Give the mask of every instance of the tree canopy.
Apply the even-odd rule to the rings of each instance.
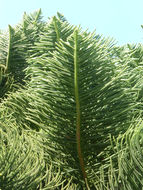
[[[143,120],[142,116],[143,104],[143,60],[142,56],[143,48],[142,44],[134,45],[128,44],[119,48],[113,40],[104,38],[95,32],[85,31],[81,28],[70,24],[63,15],[59,13],[55,16],[49,18],[47,22],[43,21],[41,9],[29,15],[24,13],[23,20],[14,27],[9,26],[7,31],[0,31],[0,140],[0,188],[3,190],[45,190],[49,189],[76,190],[90,189],[101,190],[129,190],[142,189],[143,185],[142,175],[143,171],[143,163],[142,159],[143,155]]]

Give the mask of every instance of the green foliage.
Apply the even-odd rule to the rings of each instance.
[[[41,177],[41,171],[43,170],[44,166],[44,165],[42,157],[43,156],[42,149],[37,150],[38,146],[37,147],[35,142],[29,137],[29,135],[24,132],[24,133],[19,134],[17,128],[13,125],[12,127],[11,121],[9,125],[8,122],[5,126],[2,122],[1,126],[0,137],[0,169],[0,188],[3,189],[7,190],[14,189],[33,189],[37,187],[37,183],[39,182]]]
[[[38,11],[30,15],[24,14],[22,22],[19,24],[14,28],[12,28],[9,24],[9,29],[6,33],[2,32],[1,31],[0,38],[0,86],[2,90],[0,93],[0,98],[4,98],[6,94],[10,91],[16,90],[20,87],[25,84],[24,80],[25,76],[25,69],[28,65],[27,61],[26,60],[27,58],[30,54],[28,50],[32,47],[35,42],[39,40],[40,32],[44,31],[44,23],[39,21],[41,21],[41,10]]]
[[[76,190],[91,189],[104,190],[141,189],[143,185],[142,176],[142,100],[142,56],[140,55],[142,51],[142,46],[135,47],[130,45],[126,47],[116,47],[110,39],[104,39],[95,33],[91,33],[70,25],[61,13],[49,19],[47,23],[41,20],[41,10],[30,15],[24,14],[23,21],[14,28],[10,26],[7,33],[1,32],[0,41],[0,95],[1,99],[0,108],[0,186],[2,190],[16,189],[39,190],[55,189]]]

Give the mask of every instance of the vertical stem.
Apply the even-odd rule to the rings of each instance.
[[[78,38],[78,34],[77,30],[75,30],[74,35],[74,39],[75,43],[74,48],[74,81],[75,91],[76,107],[77,120],[76,121],[76,135],[77,149],[79,160],[80,166],[82,173],[86,186],[87,187],[88,187],[87,180],[87,176],[85,171],[83,155],[82,156],[81,143],[80,131],[81,121],[81,114],[80,109],[79,92],[78,75],[78,51],[77,53],[78,47],[78,42],[77,44]]]
[[[55,16],[54,15],[53,21],[54,19],[54,24],[55,30],[57,37],[57,42],[59,42],[60,38],[59,29],[58,31],[57,21],[55,20],[57,20]]]
[[[6,62],[6,67],[5,72],[8,72],[10,63],[10,56],[11,42],[11,26],[9,24],[9,39],[8,48],[8,52]]]

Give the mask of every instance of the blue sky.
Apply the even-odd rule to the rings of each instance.
[[[143,29],[140,27],[143,23],[143,0],[0,0],[0,29],[4,29],[7,28],[8,24],[13,25],[17,24],[22,18],[24,12],[30,13],[40,8],[42,9],[44,20],[47,20],[48,17],[55,15],[57,11],[63,14],[71,24],[80,25],[85,29],[89,29],[90,32],[96,29],[97,33],[107,37],[109,36],[114,38],[118,42],[119,46],[127,43],[143,43]]]

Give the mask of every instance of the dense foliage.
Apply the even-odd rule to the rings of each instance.
[[[14,27],[9,26],[8,31],[0,31],[0,190],[38,190],[57,189],[68,190],[90,190],[137,190],[142,189],[143,185],[142,175],[143,171],[143,124],[142,120],[143,100],[143,48],[140,44],[136,46],[128,45],[121,47],[116,46],[112,40],[103,38],[95,33],[84,31],[80,28],[70,25],[63,15],[59,13],[45,22],[42,21],[41,10],[29,15],[24,14],[22,22]]]

